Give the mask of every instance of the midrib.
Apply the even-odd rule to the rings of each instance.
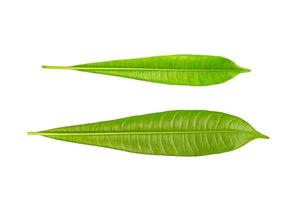
[[[33,135],[52,136],[100,136],[119,135],[146,135],[165,134],[210,134],[219,133],[238,134],[242,134],[255,133],[252,131],[226,131],[223,130],[219,131],[133,131],[121,132],[123,131],[111,132],[30,132],[29,135]]]
[[[105,70],[120,71],[171,71],[188,72],[244,72],[244,70],[240,69],[188,69],[170,68],[146,68],[128,67],[76,67],[72,66],[74,67],[68,67],[68,68],[76,70],[102,70],[107,71]]]

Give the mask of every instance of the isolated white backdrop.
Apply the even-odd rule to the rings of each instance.
[[[0,43],[1,91],[0,188],[0,199],[45,199],[110,199],[222,199],[226,200],[267,199],[291,199],[291,158],[292,148],[291,117],[291,76],[292,72],[291,61],[291,30],[292,8],[289,0],[226,0],[176,1],[148,0],[139,1],[129,0],[118,1],[110,0],[95,1],[83,0],[25,0],[0,0]],[[173,109],[203,109],[226,112],[240,117],[246,120],[263,134],[270,136],[271,140],[256,140],[233,152],[202,157],[169,157],[142,155],[78,144],[64,142],[42,137],[25,135],[27,131],[36,131],[61,126],[93,122],[140,114],[162,111]],[[206,87],[173,86],[73,71],[44,70],[40,65],[71,65],[97,61],[181,53],[194,54],[221,55],[230,58],[241,66],[252,69],[251,73],[242,74],[227,83]]]

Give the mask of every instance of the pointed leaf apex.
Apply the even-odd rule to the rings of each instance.
[[[251,72],[251,70],[247,68],[242,68],[241,66],[240,71],[242,73]]]
[[[269,136],[267,136],[258,132],[258,138],[266,139],[270,139]]]

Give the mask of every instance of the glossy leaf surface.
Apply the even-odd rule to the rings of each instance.
[[[77,65],[68,67],[54,66],[43,66],[43,68],[58,69],[67,69],[103,74],[118,76],[147,81],[168,84],[181,85],[204,86],[222,83],[235,77],[237,74],[250,71],[251,70],[240,67],[230,60],[223,57],[216,56],[196,55],[172,55],[168,56],[162,56],[150,57],[134,59],[118,60]]]
[[[29,133],[35,135],[41,135],[60,140],[112,148],[137,153],[161,155],[188,156],[197,156],[220,153],[230,151],[238,148],[252,140],[258,138],[269,138],[258,132],[245,121],[237,117],[223,113],[207,111],[185,110],[177,110],[129,117],[115,120],[79,125],[57,128],[44,131]]]

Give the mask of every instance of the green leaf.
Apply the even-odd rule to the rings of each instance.
[[[251,70],[240,67],[230,60],[222,57],[217,56],[195,55],[171,55],[169,56],[161,56],[132,59],[109,61],[77,65],[68,67],[54,66],[43,66],[43,68],[56,69],[66,69],[82,71],[124,77],[147,81],[167,84],[182,85],[204,86],[222,83],[236,76],[237,74],[250,71]]]
[[[189,110],[177,110],[129,117],[115,120],[58,128],[37,132],[30,132],[31,135],[41,135],[60,140],[112,148],[137,153],[161,155],[186,156],[197,156],[220,153],[230,151],[240,147],[252,140],[258,138],[269,138],[258,132],[242,119],[234,116],[218,112]]]

